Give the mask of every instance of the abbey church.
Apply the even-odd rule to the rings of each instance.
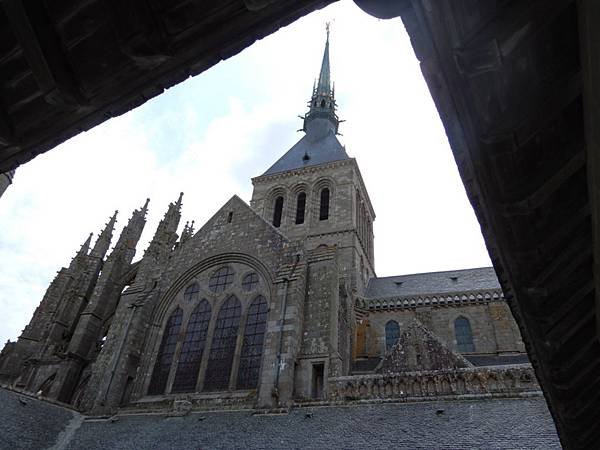
[[[187,222],[179,235],[183,194],[171,203],[143,255],[134,262],[137,245],[145,224],[149,201],[133,212],[110,252],[116,213],[93,242],[90,235],[68,266],[59,271],[18,340],[6,344],[0,356],[0,382],[6,387],[70,406],[83,413],[96,416],[145,411],[158,412],[229,408],[269,412],[290,410],[293,406],[444,399],[475,398],[520,398],[541,395],[517,328],[492,267],[380,278],[376,276],[373,225],[376,216],[357,162],[337,139],[339,122],[330,73],[328,36],[320,70],[303,123],[304,136],[261,175],[251,179],[254,187],[250,205],[235,195],[198,230]]]

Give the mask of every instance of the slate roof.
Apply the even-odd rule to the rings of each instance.
[[[0,449],[21,450],[33,450],[51,448],[57,441],[59,434],[71,424],[81,419],[81,415],[68,409],[27,396],[0,388]]]
[[[330,162],[349,159],[349,157],[344,148],[337,138],[330,122],[325,119],[313,119],[310,127],[307,133],[288,151],[265,172],[263,176],[322,164]],[[304,157],[308,154],[308,160]]]
[[[522,364],[531,363],[527,355],[528,354],[519,354],[515,355],[463,355],[466,359],[470,361],[473,365],[478,366],[490,366],[505,365]]]
[[[560,449],[555,428],[543,398],[539,398],[371,405],[367,406],[305,408],[293,409],[289,415],[267,416],[254,416],[249,412],[194,413],[184,417],[168,418],[161,416],[120,416],[117,422],[85,422],[77,432],[67,448],[71,450],[108,448],[115,449],[179,449],[200,448],[223,449],[368,449],[509,449]]]
[[[248,448],[291,449],[317,448],[322,449],[460,449],[560,449],[560,444],[550,415],[543,397],[511,399],[495,399],[394,404],[298,408],[285,415],[252,415],[251,411],[210,412],[192,413],[183,417],[168,417],[164,415],[121,415],[112,420],[81,420],[82,415],[54,405],[25,397],[26,405],[20,403],[18,394],[0,388],[0,448],[35,450],[49,448],[60,442],[60,448],[76,450],[115,449],[244,449]]]
[[[368,298],[374,298],[449,293],[501,289],[493,267],[480,268],[449,271],[424,273],[375,278],[370,279],[365,295]]]

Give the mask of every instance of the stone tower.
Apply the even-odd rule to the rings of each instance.
[[[348,374],[354,333],[353,304],[354,293],[363,293],[369,278],[374,276],[373,230],[372,225],[375,215],[356,160],[348,156],[344,147],[337,138],[340,121],[336,112],[335,90],[331,82],[328,32],[318,81],[313,88],[308,111],[303,118],[303,137],[262,175],[252,180],[254,187],[251,205],[261,216],[293,241],[301,242],[307,256],[306,282],[307,290],[303,321],[304,330],[297,363],[295,391],[302,397],[318,398],[326,395],[324,382],[330,376]]]

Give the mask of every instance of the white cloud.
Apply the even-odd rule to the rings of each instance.
[[[333,20],[331,40],[332,75],[335,82],[340,116],[347,120],[340,128],[349,154],[357,158],[376,211],[376,266],[379,275],[480,266],[489,263],[478,227],[465,195],[446,138],[400,20],[379,21],[362,13],[352,2],[341,2],[304,18],[261,41],[235,57],[182,84],[133,111],[74,138],[19,169],[13,184],[0,201],[0,313],[0,340],[15,339],[32,314],[57,270],[68,262],[90,231],[97,232],[116,208],[120,210],[117,234],[133,210],[151,197],[149,219],[137,254],[141,254],[169,203],[184,191],[183,221],[195,219],[198,228],[234,193],[249,201],[251,193],[250,178],[263,172],[299,139],[297,114],[302,114],[321,61],[325,20]]]

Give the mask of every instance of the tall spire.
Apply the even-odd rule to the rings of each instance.
[[[318,82],[313,89],[308,112],[304,117],[303,130],[308,134],[315,133],[320,134],[331,130],[337,134],[339,123],[339,119],[335,111],[337,107],[334,92],[331,87],[332,86],[330,70],[329,47],[329,41],[330,27],[328,22],[326,25],[326,40]]]
[[[111,242],[114,228],[116,221],[118,210],[116,210],[114,214],[99,235],[96,241],[93,249],[90,255],[100,258],[104,258],[109,247]]]
[[[329,35],[330,31],[329,28],[330,26],[328,22],[326,25],[326,35],[327,33],[325,48],[323,56],[321,68],[317,88],[319,94],[328,95],[330,92],[330,86],[331,82],[330,77],[329,45]]]

